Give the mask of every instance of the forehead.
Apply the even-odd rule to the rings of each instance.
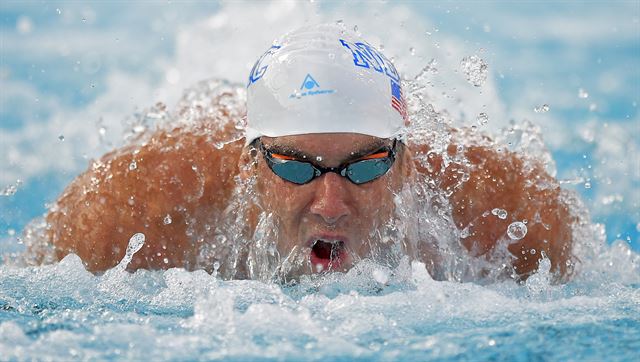
[[[276,137],[262,137],[262,142],[267,146],[277,146],[282,148],[302,151],[305,153],[327,157],[336,156],[340,156],[354,152],[378,148],[390,143],[390,140],[367,135],[352,133],[323,133],[321,134],[311,134]]]

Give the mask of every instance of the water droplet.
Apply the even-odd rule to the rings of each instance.
[[[549,111],[550,109],[549,105],[545,104],[542,105],[537,107],[534,107],[534,112],[539,113],[545,113]]]
[[[82,20],[83,23],[86,23],[86,18],[83,17]]]
[[[124,269],[128,266],[132,259],[135,253],[136,253],[141,249],[145,242],[145,235],[142,233],[135,233],[130,239],[126,251],[125,255],[118,265],[118,268]]]
[[[64,135],[60,135],[59,134],[58,139],[63,142],[65,139]]]
[[[317,156],[316,159],[317,162],[320,162],[324,159],[320,156]]]
[[[477,117],[477,123],[479,126],[483,126],[487,124],[489,120],[488,116],[486,113],[482,112]]]
[[[164,264],[168,264],[169,262],[168,258],[163,258],[163,260]]]
[[[467,227],[460,231],[460,238],[464,239],[468,237],[470,234],[468,225]]]
[[[129,167],[128,167],[130,171],[137,169],[137,163],[134,159],[129,165]]]
[[[172,223],[172,219],[170,215],[171,214],[167,214],[164,218],[163,220],[163,224],[166,225],[168,225]]]
[[[482,86],[485,82],[487,78],[488,72],[488,66],[486,62],[481,58],[476,55],[465,57],[462,59],[460,64],[463,74],[465,74],[467,81],[471,84],[477,87]]]
[[[6,186],[4,189],[0,190],[0,196],[11,196],[15,194],[22,183],[22,181],[18,179],[15,184],[11,184]]]
[[[584,188],[586,189],[590,189],[591,187],[592,186],[590,181],[586,181],[584,184]]]
[[[330,59],[335,59],[335,54],[333,53],[329,53],[328,56]]]
[[[354,24],[353,31],[357,33],[358,31],[358,27],[359,26],[355,25]]]
[[[10,236],[14,236],[16,233],[14,229],[11,228],[7,230],[8,235]]]
[[[59,16],[61,13],[61,9],[57,8],[56,7],[56,11]]]
[[[578,93],[578,97],[584,99],[589,97],[589,93],[585,90],[583,88],[579,88]]]
[[[589,111],[593,112],[597,110],[597,105],[595,103],[591,103],[589,106]]]
[[[527,233],[527,227],[524,223],[517,221],[512,223],[508,226],[507,233],[510,238],[514,240],[519,240],[525,237]]]
[[[414,47],[410,47],[409,49],[410,53],[413,57],[414,54],[415,56],[416,50]]]
[[[491,212],[494,216],[496,216],[501,219],[505,220],[508,214],[506,210],[498,208],[494,208]]]
[[[438,64],[437,60],[433,57],[429,62],[420,72],[414,79],[418,80],[423,77],[430,73],[431,74],[437,74],[438,72],[437,66]]]

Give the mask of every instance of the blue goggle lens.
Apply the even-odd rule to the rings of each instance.
[[[310,163],[291,160],[279,160],[272,162],[268,162],[272,171],[277,175],[287,181],[297,184],[304,184],[309,182],[315,177],[315,169]]]
[[[355,184],[362,184],[373,180],[383,175],[391,168],[393,161],[388,157],[381,159],[361,160],[348,165],[346,169],[346,177]]]

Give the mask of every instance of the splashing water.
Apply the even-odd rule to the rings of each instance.
[[[133,255],[141,249],[145,242],[145,235],[141,233],[135,233],[130,239],[126,251],[125,255],[121,261],[116,268],[124,270],[130,263],[133,257]]]
[[[476,55],[465,57],[461,60],[460,66],[463,73],[466,77],[467,81],[471,84],[477,87],[482,86],[485,82],[487,78],[488,74],[488,66],[483,59]]]
[[[0,191],[0,196],[13,196],[18,190],[22,183],[22,181],[20,180],[16,180],[15,184],[11,184],[6,186],[1,190]]]
[[[583,88],[579,88],[578,91],[578,97],[584,99],[589,97],[589,93],[584,89]]]
[[[545,104],[542,104],[544,105],[534,107],[534,112],[537,113],[545,113],[549,111],[550,109],[549,105]]]
[[[489,118],[487,114],[483,112],[479,114],[476,119],[478,126],[482,126],[486,125],[489,121]]]
[[[46,243],[47,224],[40,218],[26,228],[21,240],[31,249],[41,251],[40,258],[25,257],[20,266],[10,262],[0,266],[0,355],[10,360],[39,359],[238,359],[457,360],[471,356],[475,359],[611,359],[629,360],[636,356],[640,331],[640,257],[623,242],[607,247],[603,227],[589,222],[587,210],[572,192],[563,194],[576,220],[574,253],[579,261],[573,281],[556,286],[549,259],[542,252],[537,271],[522,284],[512,280],[508,248],[511,241],[522,239],[528,233],[524,222],[510,220],[504,241],[488,258],[473,257],[459,241],[470,235],[469,229],[456,227],[446,190],[441,190],[430,180],[415,178],[394,195],[395,214],[369,236],[370,256],[358,258],[350,271],[312,275],[307,250],[299,246],[282,256],[276,248],[278,216],[262,210],[255,216],[255,229],[247,221],[252,217],[249,205],[259,205],[256,177],[245,178],[236,177],[230,203],[220,219],[214,217],[205,225],[197,224],[193,215],[184,216],[189,240],[202,240],[196,267],[204,270],[126,271],[134,255],[145,246],[145,234],[132,235],[121,263],[99,276],[87,272],[81,260],[72,253],[56,264],[55,250]],[[157,105],[146,115],[139,115],[126,137],[132,145],[143,145],[154,129],[185,127],[211,138],[211,144],[222,149],[243,137],[244,87],[217,81],[203,82],[186,91],[175,113]],[[452,122],[446,112],[435,112],[420,78],[405,84],[412,122],[407,132],[410,143],[430,145],[430,152],[416,155],[416,161],[430,168],[429,157],[440,156],[444,164],[465,164],[464,144],[488,142],[477,132],[452,135],[448,130]],[[554,173],[555,166],[535,126],[527,122],[512,125],[494,138],[492,145],[531,155]],[[485,211],[484,218],[496,222],[505,220],[512,214],[500,208]],[[466,137],[459,150],[447,153],[447,145]],[[179,218],[163,213],[162,224],[173,226]],[[421,254],[439,255],[425,264],[415,261]],[[202,197],[201,189],[187,193],[184,200]],[[229,126],[234,131],[216,139],[217,131]],[[202,167],[190,169],[199,177],[204,178]],[[469,180],[462,174],[456,188]],[[223,120],[202,125],[202,120]],[[250,171],[256,164],[248,163],[245,171]],[[32,266],[46,261],[51,265]]]
[[[486,360],[505,357],[526,359],[542,354],[552,361],[573,358],[609,359],[613,354],[623,360],[633,359],[638,338],[638,305],[640,294],[637,288],[613,282],[605,291],[599,284],[607,280],[577,281],[565,286],[550,286],[544,258],[539,272],[530,278],[524,288],[515,284],[478,285],[434,281],[421,263],[403,264],[393,270],[371,263],[360,263],[349,272],[303,278],[300,284],[289,287],[255,281],[222,281],[202,271],[188,272],[179,269],[151,272],[142,270],[121,279],[110,288],[102,288],[109,275],[95,276],[85,271],[79,258],[70,255],[56,265],[34,268],[0,268],[3,320],[0,324],[0,351],[6,359],[154,359],[305,359],[332,359],[457,360],[463,355]],[[584,342],[567,352],[567,344],[576,339]]]
[[[98,288],[100,291],[120,295],[123,297],[130,295],[136,291],[127,288],[122,288],[123,281],[129,278],[129,274],[125,271],[131,262],[134,256],[143,246],[145,242],[145,235],[141,233],[135,233],[129,240],[127,248],[124,256],[118,264],[112,269],[106,271],[98,284]]]

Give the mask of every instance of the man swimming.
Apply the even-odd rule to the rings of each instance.
[[[453,221],[451,233],[459,238],[453,243],[462,246],[458,252],[491,261],[502,246],[509,255],[495,262],[523,279],[536,270],[541,254],[547,254],[557,275],[567,275],[571,252],[573,220],[557,181],[545,172],[543,165],[518,154],[491,146],[490,141],[460,144],[462,137],[454,137],[441,151],[426,143],[412,143],[411,135],[406,134],[410,122],[398,72],[384,55],[359,37],[331,24],[299,29],[284,36],[258,59],[250,74],[247,89],[246,126],[242,140],[224,142],[237,132],[238,115],[226,105],[237,96],[230,92],[223,92],[209,104],[216,106],[216,113],[203,115],[196,126],[159,130],[141,141],[105,155],[69,185],[48,213],[46,235],[59,260],[69,253],[78,254],[89,270],[99,272],[114,266],[123,257],[130,235],[142,231],[148,240],[129,265],[131,269],[204,268],[230,278],[259,278],[277,271],[291,276],[330,271],[346,271],[362,258],[392,259],[405,254],[424,262],[434,275],[445,269],[438,235],[402,232],[400,223],[415,220],[414,228],[424,228],[447,216]],[[408,205],[433,208],[433,219],[413,217],[417,209],[400,210]],[[432,193],[445,196],[420,202]],[[424,185],[417,194],[413,185]],[[451,136],[463,133],[450,129]]]

